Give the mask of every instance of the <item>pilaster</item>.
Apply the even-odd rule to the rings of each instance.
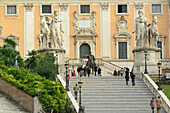
[[[99,4],[101,5],[101,12],[100,10],[101,14],[101,21],[100,19],[101,23],[100,21],[101,27],[101,57],[106,59],[110,59],[110,55],[111,57],[110,52],[111,48],[110,41],[110,7],[108,3],[103,3]]]
[[[69,32],[69,9],[68,4],[64,3],[58,5],[60,5],[60,15],[63,20],[63,31],[64,29],[63,39],[64,41],[63,46],[66,51],[65,57],[69,58],[69,50],[70,52],[69,47],[69,35],[70,37]]]
[[[26,57],[28,52],[28,51],[32,51],[34,48],[34,10],[33,6],[34,7],[32,3],[27,3],[23,5],[25,6],[24,13],[24,57]]]

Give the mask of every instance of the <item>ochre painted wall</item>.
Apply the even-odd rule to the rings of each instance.
[[[115,59],[115,45],[114,34],[118,32],[117,25],[117,19],[115,13],[116,15],[115,9],[115,5],[110,5],[110,24],[111,24],[110,28],[111,32],[110,30],[111,35],[110,33],[111,39],[111,59]]]
[[[24,6],[20,5],[18,6],[19,12],[18,16],[5,16],[5,6],[1,4],[0,9],[0,25],[2,25],[3,26],[2,35],[4,37],[10,34],[20,37],[19,42],[19,50],[21,54],[21,55],[24,59]],[[168,31],[169,27],[168,23],[169,19],[168,14],[168,4],[164,4],[164,10],[163,15],[158,15],[158,25],[159,33],[166,36],[165,43],[166,47],[165,48],[165,52],[166,58],[169,58],[169,33]],[[115,45],[114,34],[118,32],[117,24],[117,20],[121,17],[120,16],[116,16],[115,11],[115,5],[110,5],[110,25],[111,51],[111,59],[115,59]],[[70,58],[74,58],[74,38],[71,36],[74,32],[73,24],[74,18],[73,14],[74,10],[79,12],[79,5],[69,5],[69,28],[70,40],[69,44],[70,52]],[[35,50],[39,50],[39,42],[38,37],[40,33],[40,27],[41,29],[40,22],[40,5],[34,5],[34,44]],[[99,58],[101,57],[101,48],[100,29],[100,5],[92,5],[92,11],[94,10],[96,11],[96,15],[95,20],[96,18],[96,25],[97,23],[95,30],[98,34],[98,37],[96,37],[96,57]],[[131,35],[131,52],[131,57],[133,60],[133,55],[132,51],[134,47],[135,43],[134,42],[134,34],[131,33],[134,29],[134,5],[130,4],[129,7],[129,15],[124,15],[125,19],[129,20],[128,21],[128,26],[127,30]],[[150,13],[150,6],[149,4],[145,4],[145,16],[148,20],[148,23],[152,23],[152,16]],[[81,18],[83,17],[90,18],[91,15],[80,15],[77,17]],[[53,8],[53,12],[55,9],[59,9],[59,5],[54,5]],[[1,46],[3,44],[3,40],[1,38],[0,43]],[[50,17],[51,19],[51,16],[47,16]]]
[[[132,33],[134,29],[134,5],[129,5],[129,15],[124,15],[116,16],[116,12],[115,7],[116,7],[115,5],[111,5],[110,8],[111,12],[110,10],[110,20],[111,26],[110,24],[111,30],[110,28],[111,32],[110,30],[111,36],[111,59],[115,59],[116,58],[115,53],[116,52],[115,49],[115,41],[114,34],[118,32],[117,21],[121,16],[124,16],[125,18],[128,22],[128,26],[126,31],[129,33],[130,33],[131,37],[130,45],[131,43],[130,51],[127,51],[131,53],[131,57],[133,60],[133,55],[132,51],[134,48],[134,34],[132,34]]]
[[[158,14],[157,17],[157,21],[158,31],[159,29],[158,33],[166,36],[165,41],[165,58],[169,58],[169,31],[168,33],[169,28],[168,21],[169,21],[168,12],[168,5],[166,4],[164,4],[163,15],[162,14]],[[150,8],[149,10],[150,5],[148,4],[146,4],[145,7],[145,16],[148,20],[148,23],[152,24],[152,16],[154,16],[150,14]]]
[[[20,54],[24,59],[24,6],[20,6],[19,4],[18,9],[19,9],[18,14],[19,12],[18,16],[5,16],[5,6],[0,6],[0,25],[4,26],[3,27],[2,33],[2,37],[4,37],[11,34],[16,36],[19,37],[19,50]],[[0,42],[1,40],[0,44],[2,45],[3,44],[3,40],[1,38]]]
[[[97,32],[98,36],[97,38],[96,36],[96,58],[100,58],[101,56],[101,49],[100,36],[100,5],[93,5],[92,10],[93,12],[93,10],[96,11],[96,18],[95,16],[96,24],[95,31]]]

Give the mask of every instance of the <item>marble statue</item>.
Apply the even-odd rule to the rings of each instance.
[[[3,27],[4,26],[0,25],[0,40],[2,37],[2,31]]]
[[[43,16],[41,16],[41,23],[40,21],[41,27],[41,32],[39,36],[39,42],[40,48],[44,48],[44,43],[45,45],[46,48],[47,46],[47,49],[50,41],[50,31],[49,27],[47,23],[47,18],[46,18]]]
[[[64,30],[63,32],[62,26],[63,20],[58,16],[59,12],[60,11],[56,10],[54,12],[54,16],[52,17],[50,21],[51,25],[51,36],[52,48],[62,48],[63,44],[63,40],[64,42],[62,35],[63,37]]]
[[[117,24],[119,31],[119,33],[125,33],[126,31],[128,22],[127,21],[124,17],[125,16],[121,16],[121,17],[122,18],[118,19]]]
[[[140,11],[138,13],[139,16],[135,19],[135,28],[133,33],[136,33],[136,38],[135,36],[136,43],[136,47],[146,47],[147,45],[147,27],[151,26],[150,25],[149,23],[148,25],[148,21],[147,18],[143,17],[143,13],[144,12]]]
[[[91,15],[91,19],[92,25],[91,24],[92,29],[95,29],[96,23],[95,17],[96,15],[96,11],[92,11]]]
[[[153,15],[152,20],[152,25],[149,29],[148,31],[149,43],[150,47],[156,48],[157,47],[157,43],[159,35],[158,31],[157,22],[157,16],[155,15]]]
[[[18,64],[18,57],[17,55],[14,59],[14,68],[19,69]]]
[[[74,18],[73,26],[76,32],[77,30],[78,32],[79,27],[79,23],[78,12],[76,11],[75,10],[73,14],[75,19]]]

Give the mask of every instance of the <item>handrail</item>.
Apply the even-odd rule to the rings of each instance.
[[[115,67],[119,68],[123,68],[119,66],[110,62],[106,60],[104,60],[101,58],[96,58],[96,64],[101,64],[105,62],[110,64]],[[83,59],[81,58],[71,58],[66,61],[67,62],[69,63],[70,60],[74,60],[74,62],[79,61],[77,62],[82,63]]]
[[[67,94],[73,105],[73,106],[77,113],[78,113],[79,109],[79,106],[71,92],[72,91],[67,91]],[[56,82],[58,79],[64,88],[65,90],[66,85],[65,80],[64,82],[63,78],[59,75],[58,74],[56,80],[57,78]]]
[[[154,96],[158,97],[156,96],[160,96],[162,99],[162,105],[163,107],[167,113],[170,113],[170,102],[168,98],[166,96],[161,90],[159,92],[158,87],[155,83],[148,75],[149,74],[145,74],[141,73],[142,77],[143,80],[150,90],[154,95]]]
[[[123,68],[119,66],[110,62],[106,60],[101,59],[103,60],[102,61],[106,62],[118,68]]]

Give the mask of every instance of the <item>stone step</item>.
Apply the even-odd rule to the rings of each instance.
[[[126,102],[99,102],[101,103],[95,102],[88,102],[82,104],[84,105],[105,105],[103,106],[110,105],[119,105],[120,103],[120,105],[124,104],[131,105],[149,105],[150,99],[149,101],[143,102],[137,102],[139,101],[135,102],[130,102],[132,101]]]
[[[146,109],[148,110],[142,109],[103,109],[97,108],[99,109],[86,109],[85,107],[86,113],[151,113],[151,108],[150,110]],[[163,110],[161,110],[161,113],[167,113]],[[156,113],[156,108],[155,111],[154,113]]]
[[[85,95],[81,98],[86,99],[107,99],[105,98],[110,99],[123,99],[127,100],[131,98],[135,99],[139,99],[137,98],[142,99],[146,99],[150,100],[153,96],[154,95],[144,95],[138,96],[140,95],[134,96],[128,95],[124,95],[120,97],[119,95],[111,96],[106,96],[108,97],[104,96],[99,96],[93,95],[95,96],[91,95]]]
[[[72,77],[70,80],[70,85],[69,87],[73,95],[73,88],[77,82],[81,79],[82,79],[83,83],[81,90],[83,91],[81,92],[82,98],[82,105],[86,107],[85,108],[86,113],[151,113],[151,109],[149,104],[150,100],[153,96],[153,95],[149,89],[142,80],[138,79],[135,80],[136,84],[137,85],[133,86],[130,78],[129,85],[126,85],[124,77],[117,77],[111,76],[109,77],[81,77],[83,78],[77,77]],[[163,109],[161,113],[165,113]],[[77,103],[79,99],[79,95],[78,93],[78,98]]]
[[[150,98],[145,98],[147,99],[142,98],[136,99],[126,99],[126,100],[123,98],[124,99],[120,98],[110,99],[106,98],[102,99],[96,98],[98,99],[92,99],[82,98],[82,102],[84,103],[85,102],[100,102],[98,103],[103,102],[130,102],[128,101],[133,102],[149,102]]]
[[[135,88],[137,87],[126,88],[122,87],[118,88],[115,87],[111,88],[104,87],[106,88],[95,87],[97,88],[91,87],[87,87],[89,88],[83,87],[82,90],[84,91],[89,90],[87,91],[96,90],[100,90],[105,91],[103,90],[109,91],[107,90],[112,91],[110,90],[118,91],[123,90],[134,91],[138,90],[143,91],[151,91],[147,88],[140,88],[142,87]],[[72,89],[74,88],[72,87],[68,87]]]

